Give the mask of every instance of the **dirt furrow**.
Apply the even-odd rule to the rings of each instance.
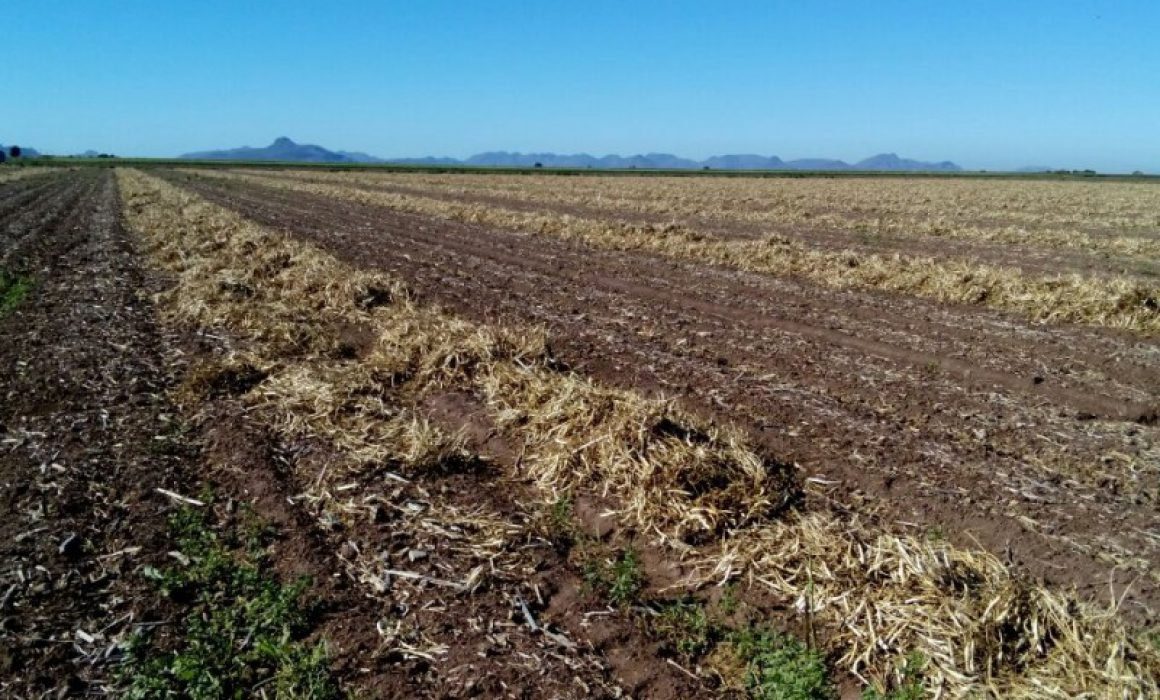
[[[15,195],[9,206],[2,211],[3,221],[0,225],[0,264],[18,254],[22,247],[21,240],[34,234],[37,228],[49,226],[52,221],[65,215],[78,203],[87,184],[91,184],[91,177],[55,175],[45,179],[33,178],[29,186]]]
[[[169,435],[172,417],[161,394],[167,380],[166,365],[148,304],[137,296],[144,280],[128,236],[119,226],[116,186],[107,172],[57,175],[48,194],[28,204],[5,230],[4,255],[32,273],[32,290],[0,319],[0,499],[0,571],[4,620],[0,630],[0,687],[6,697],[68,697],[106,693],[119,655],[114,645],[140,621],[132,570],[163,555],[164,512],[171,504],[153,488],[175,485],[184,456],[154,436]]]
[[[52,188],[56,178],[53,173],[15,180],[0,184],[0,217],[6,222],[14,213],[31,206],[35,206],[36,199]]]
[[[335,552],[312,541],[314,522],[285,505],[294,492],[278,489],[277,466],[260,448],[260,435],[246,433],[246,414],[215,405],[208,419],[206,459],[201,458],[198,426],[170,401],[200,341],[175,335],[157,323],[150,297],[164,286],[138,255],[139,240],[121,226],[119,193],[111,170],[56,175],[46,194],[22,209],[6,231],[4,254],[22,267],[30,282],[28,294],[0,312],[0,449],[0,610],[0,695],[16,698],[107,696],[142,690],[165,675],[147,664],[137,634],[170,648],[183,643],[184,590],[162,594],[153,580],[191,562],[176,543],[170,519],[188,500],[182,494],[216,493],[221,503],[202,508],[238,522],[257,513],[278,535],[269,548],[289,582],[304,574],[315,576],[314,602],[334,635],[331,653],[351,653],[340,664],[356,664],[379,641],[372,627],[351,628],[350,619],[373,620],[376,611],[362,596],[334,585]],[[337,665],[346,678],[366,677],[364,670]],[[202,660],[213,654],[200,648],[184,658]],[[218,676],[212,680],[227,685],[233,680]],[[219,611],[228,602],[215,597]]]
[[[357,179],[352,176],[342,182],[359,189],[425,197],[452,202],[463,202],[522,212],[542,212],[598,219],[613,219],[637,224],[661,226],[674,223],[717,237],[728,239],[759,239],[774,235],[785,236],[816,248],[893,255],[921,255],[939,258],[956,257],[1004,267],[1015,267],[1027,273],[1050,275],[1068,271],[1084,274],[1156,277],[1154,268],[1129,257],[1040,246],[931,237],[916,234],[903,236],[871,233],[849,229],[754,223],[720,216],[695,216],[655,215],[611,204],[583,205],[543,198],[529,198],[501,192],[466,192],[461,189]],[[264,175],[287,177],[299,181],[337,184],[334,179],[314,178],[297,173],[273,173]]]
[[[726,317],[748,315],[750,322],[781,322],[796,333],[820,333],[824,341],[926,365],[937,364],[969,381],[972,377],[987,386],[997,384],[1054,398],[1083,409],[1085,402],[1100,402],[1092,393],[1106,395],[1113,401],[1087,407],[1101,415],[1133,419],[1149,411],[1160,388],[1160,375],[1151,368],[1158,350],[1156,343],[1102,330],[1029,326],[1002,314],[982,312],[976,307],[954,307],[888,294],[838,292],[757,275],[750,275],[668,260],[667,267],[713,281],[713,289],[698,289],[699,298],[686,297],[681,302],[697,305],[707,291],[724,290],[701,307]],[[588,274],[589,268],[563,265],[576,248],[528,241],[525,236],[489,231],[486,241],[479,236],[479,229],[441,222],[440,236],[475,256],[489,257],[502,264],[518,264],[551,276],[568,275],[578,278]],[[687,288],[685,279],[654,275],[632,291],[639,293],[659,292],[666,300]],[[292,206],[299,195],[258,187],[262,200]],[[405,221],[417,222],[420,229],[431,223],[427,218],[395,212]],[[599,275],[591,278],[603,284],[625,284],[625,280]],[[760,318],[751,313],[753,297],[765,302]],[[622,259],[626,257],[601,253],[602,259]],[[1035,347],[1035,358],[1020,351]],[[531,249],[541,252],[529,258]]]
[[[1156,395],[1157,377],[1147,362],[1158,350],[1146,341],[1086,329],[1030,327],[991,313],[926,305],[918,310],[876,295],[846,296],[706,267],[695,268],[646,256],[587,250],[513,234],[431,220],[376,208],[254,187],[184,181],[200,193],[264,223],[301,234],[357,264],[394,270],[423,294],[474,317],[549,324],[562,359],[608,381],[683,393],[688,403],[718,416],[746,421],[770,449],[822,479],[837,480],[841,499],[856,499],[861,492],[890,507],[895,516],[938,535],[979,541],[1048,580],[1076,583],[1091,595],[1106,595],[1109,574],[1122,584],[1144,575],[1128,593],[1136,614],[1148,617],[1157,595],[1154,581],[1157,471],[1156,428],[1124,419],[1152,420],[1145,398]],[[970,367],[971,353],[985,355],[993,362]],[[977,372],[981,380],[962,381]]]

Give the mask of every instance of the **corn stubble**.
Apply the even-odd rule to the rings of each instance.
[[[820,628],[827,651],[839,666],[878,686],[887,684],[910,654],[929,658],[924,681],[929,692],[944,696],[1151,698],[1160,693],[1160,650],[1126,630],[1113,605],[1099,610],[1069,595],[1018,579],[993,555],[877,530],[856,517],[802,506],[790,469],[761,457],[738,430],[710,427],[667,402],[608,388],[554,368],[542,332],[476,325],[412,301],[401,284],[383,275],[353,270],[319,250],[261,227],[140,172],[118,171],[128,220],[176,282],[164,301],[171,321],[187,327],[222,332],[240,340],[239,360],[259,366],[269,376],[246,397],[288,436],[308,434],[330,440],[346,458],[331,474],[318,474],[318,493],[385,464],[415,473],[472,457],[461,438],[435,429],[422,415],[423,398],[451,390],[472,393],[488,407],[492,419],[523,451],[515,469],[540,487],[545,505],[557,502],[561,492],[594,492],[615,502],[618,517],[693,566],[690,587],[742,579],[767,588]],[[369,326],[377,340],[357,359],[335,357],[335,327]],[[496,553],[514,527],[480,514],[480,527]],[[614,236],[630,244],[636,237],[589,230],[595,224],[567,222],[559,235]]]

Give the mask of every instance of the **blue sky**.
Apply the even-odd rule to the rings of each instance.
[[[267,144],[277,136],[383,156],[468,154],[488,150],[620,153],[659,151],[699,158],[725,152],[859,159],[885,150],[920,159],[949,159],[971,168],[1011,168],[1028,165],[1160,172],[1160,2],[1033,1],[685,2],[436,2],[325,2],[10,0],[5,4],[0,52],[0,143],[21,143],[59,154],[95,148],[125,155],[165,156],[209,148]]]

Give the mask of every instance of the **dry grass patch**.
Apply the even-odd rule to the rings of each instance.
[[[31,177],[60,171],[54,168],[40,167],[15,167],[11,168],[5,167],[0,167],[0,184],[11,182]]]
[[[824,514],[805,514],[727,539],[720,552],[701,562],[708,581],[739,575],[792,601],[798,611],[831,635],[825,643],[845,669],[875,684],[889,685],[893,671],[915,653],[928,660],[923,682],[929,693],[954,697],[1037,698],[1111,697],[1146,698],[1158,691],[1160,656],[1143,635],[1128,636],[1113,604],[1102,610],[1080,603],[1066,593],[1023,582],[990,553],[959,549],[945,543],[884,533],[855,520],[843,523]]]

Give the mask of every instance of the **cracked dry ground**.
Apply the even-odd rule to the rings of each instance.
[[[388,270],[425,298],[473,319],[548,326],[557,356],[572,367],[613,384],[679,396],[693,409],[721,420],[741,422],[775,456],[798,463],[811,484],[840,502],[877,513],[889,525],[996,551],[1023,572],[1057,585],[1073,585],[1093,601],[1124,597],[1122,612],[1140,624],[1155,624],[1160,598],[1157,561],[1160,556],[1160,431],[1155,422],[1160,390],[1160,344],[1156,339],[1103,328],[1031,324],[1011,315],[890,294],[824,288],[792,279],[751,274],[642,254],[601,251],[546,238],[458,223],[298,192],[170,172],[167,179],[268,226],[301,236],[359,267]]]

